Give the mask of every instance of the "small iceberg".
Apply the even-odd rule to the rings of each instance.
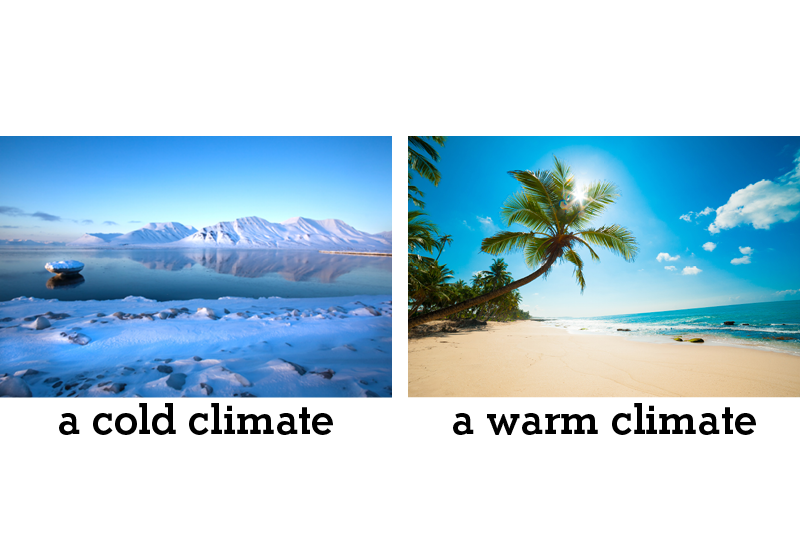
[[[50,262],[45,265],[46,270],[55,274],[77,274],[84,268],[84,264],[78,261],[71,261],[62,261]]]

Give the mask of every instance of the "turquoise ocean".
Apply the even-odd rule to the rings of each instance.
[[[746,304],[645,313],[584,318],[560,318],[548,319],[543,323],[550,326],[563,327],[573,334],[604,334],[628,337],[637,340],[651,342],[677,342],[672,339],[681,334],[684,338],[701,337],[707,344],[743,346],[787,353],[800,356],[800,300],[787,301]],[[725,322],[734,322],[734,325],[724,325]],[[617,331],[630,328],[630,332]]]

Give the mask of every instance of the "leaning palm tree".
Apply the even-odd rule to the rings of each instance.
[[[534,273],[477,297],[409,320],[409,327],[442,318],[499,297],[549,273],[556,261],[566,261],[574,265],[574,275],[582,293],[586,285],[583,270],[584,263],[575,249],[586,248],[593,260],[599,261],[599,257],[592,246],[605,248],[629,261],[633,261],[638,251],[636,240],[629,230],[617,224],[591,228],[589,224],[620,196],[615,186],[607,182],[596,182],[583,189],[578,189],[569,167],[554,157],[554,169],[547,171],[512,171],[508,173],[521,184],[521,190],[506,200],[501,211],[501,218],[506,225],[522,224],[529,232],[502,231],[482,241],[481,250],[495,256],[507,252],[522,251],[527,265]]]
[[[451,234],[446,234],[441,236],[436,240],[437,242],[436,247],[439,251],[435,261],[438,261],[446,245],[452,245],[453,240]]]

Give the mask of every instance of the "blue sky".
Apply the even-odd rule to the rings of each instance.
[[[127,233],[151,222],[176,222],[201,227],[246,216],[258,216],[277,223],[296,216],[318,219],[338,218],[363,231],[374,233],[391,229],[391,137],[220,137],[4,137],[0,139],[0,239],[71,241],[86,233]]]
[[[606,251],[600,252],[601,263],[594,263],[584,252],[586,289],[582,296],[574,279],[571,264],[558,265],[546,280],[539,278],[521,289],[524,307],[536,316],[596,316],[758,302],[800,298],[800,169],[800,137],[665,137],[515,137],[451,137],[440,151],[442,180],[437,188],[418,177],[413,182],[425,192],[426,211],[442,233],[453,235],[454,243],[443,252],[440,261],[456,272],[454,277],[469,281],[474,273],[488,268],[494,257],[479,251],[481,240],[503,228],[499,214],[503,202],[520,187],[507,171],[551,169],[553,154],[570,165],[578,183],[600,180],[615,182],[622,195],[595,225],[618,223],[634,232],[641,249],[634,263],[628,263]],[[515,280],[530,273],[521,254],[508,254],[504,256]]]

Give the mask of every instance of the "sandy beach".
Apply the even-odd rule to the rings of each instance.
[[[702,397],[757,397],[800,396],[800,357],[754,349],[683,343],[660,344],[634,341],[619,337],[598,335],[576,335],[531,320],[509,323],[490,323],[482,329],[436,334],[420,338],[409,338],[409,397],[615,397],[673,396]]]

